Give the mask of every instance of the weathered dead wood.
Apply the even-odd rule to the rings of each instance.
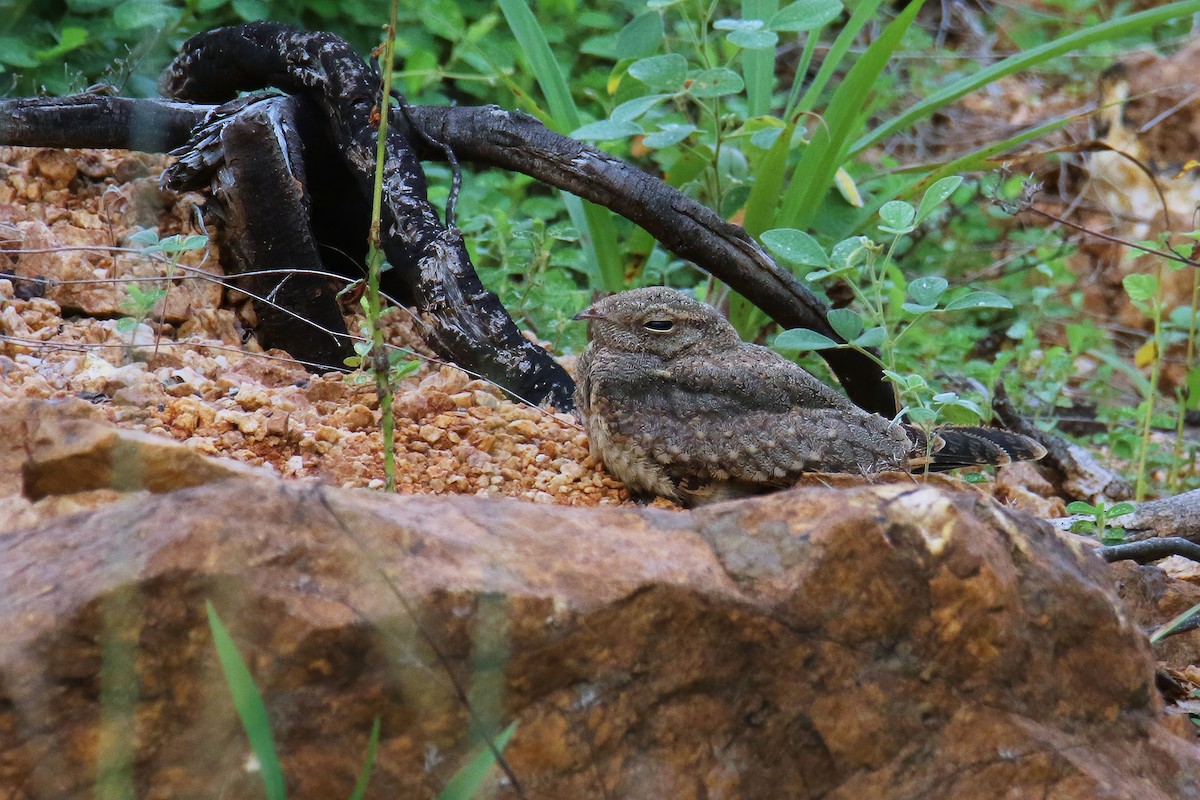
[[[997,383],[991,405],[997,417],[1007,429],[1033,439],[1046,448],[1047,453],[1037,464],[1038,470],[1052,480],[1061,494],[1072,499],[1085,500],[1092,503],[1126,500],[1133,496],[1133,487],[1124,478],[1100,464],[1086,449],[1073,444],[1054,434],[1040,429],[1016,411],[1002,383]]]
[[[836,338],[827,321],[823,304],[789,273],[779,268],[743,230],[659,180],[599,150],[553,132],[526,115],[495,108],[441,108],[405,106],[391,115],[399,136],[406,133],[411,152],[424,159],[444,159],[447,146],[461,160],[519,171],[617,211],[654,234],[669,250],[696,263],[741,293],[785,327],[808,327]],[[205,55],[194,39],[169,75],[190,98],[225,99],[235,90],[270,84],[312,95],[328,114],[344,100],[355,111],[336,124],[339,137],[347,134],[346,121],[367,119],[375,94],[361,86],[343,98],[336,95],[358,80],[377,81],[362,61],[327,72],[329,65],[349,52],[324,53],[322,59],[303,54],[304,42],[341,41],[324,34],[303,34],[275,25],[252,25],[201,34],[199,38],[219,35],[233,50]],[[170,103],[85,95],[74,98],[0,101],[0,143],[42,146],[133,146],[135,126],[152,119],[162,132],[160,150],[179,145],[192,124],[211,109]],[[851,350],[822,351],[850,397],[863,407],[891,415],[895,409],[894,395],[874,362]],[[420,218],[428,240],[437,216],[430,211]],[[290,45],[271,40],[285,35],[304,38]],[[362,183],[363,164],[350,165]],[[394,294],[409,295],[408,287],[391,287]],[[312,191],[313,203],[319,205],[323,193]],[[345,231],[348,225],[329,226],[331,231]],[[251,56],[237,47],[258,48]],[[316,228],[324,214],[313,213]],[[297,62],[278,61],[299,54]],[[354,245],[334,248],[354,252]]]
[[[1151,538],[1140,541],[1097,547],[1097,553],[1108,562],[1131,560],[1143,565],[1175,555],[1179,555],[1200,563],[1200,544],[1175,536],[1177,537]]]

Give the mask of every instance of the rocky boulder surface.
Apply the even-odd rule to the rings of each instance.
[[[0,786],[13,798],[88,798],[123,769],[141,798],[261,797],[260,779],[220,672],[205,616],[208,599],[224,619],[264,696],[292,798],[348,797],[364,757],[372,721],[381,718],[381,741],[367,797],[435,797],[483,737],[519,722],[505,755],[519,790],[498,770],[488,779],[496,797],[559,798],[1128,798],[1134,800],[1200,798],[1200,752],[1162,713],[1150,647],[1117,598],[1106,565],[1032,518],[1011,513],[982,495],[909,482],[852,487],[811,487],[685,513],[627,507],[572,508],[480,497],[391,496],[232,470],[175,491],[129,485],[102,506],[71,514],[37,513],[53,496],[34,503],[0,540]],[[55,492],[44,465],[62,472],[148,441],[120,444],[94,434],[54,437],[42,431],[40,444],[25,444],[24,491]]]

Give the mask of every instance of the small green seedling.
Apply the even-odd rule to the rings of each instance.
[[[1071,531],[1079,533],[1093,533],[1103,544],[1114,544],[1124,541],[1125,529],[1109,524],[1111,520],[1132,513],[1135,509],[1135,504],[1128,502],[1120,502],[1108,507],[1102,500],[1093,505],[1082,501],[1074,501],[1065,507],[1070,514],[1088,515],[1091,519],[1080,519],[1072,524]]]

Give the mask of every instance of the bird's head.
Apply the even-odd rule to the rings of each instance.
[[[717,310],[676,290],[664,287],[649,287],[618,293],[603,299],[576,315],[574,319],[590,321],[592,346],[634,353],[644,352],[668,359],[687,352],[716,352],[740,345],[740,340],[735,330]]]

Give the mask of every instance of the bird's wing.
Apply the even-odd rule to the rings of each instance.
[[[679,359],[663,363],[635,383],[630,372],[629,384],[614,392],[593,385],[595,397],[604,397],[606,418],[612,435],[645,452],[674,477],[784,486],[806,471],[872,472],[901,468],[910,443],[903,433],[882,418],[862,410],[793,363],[764,348],[748,346],[703,359]]]

